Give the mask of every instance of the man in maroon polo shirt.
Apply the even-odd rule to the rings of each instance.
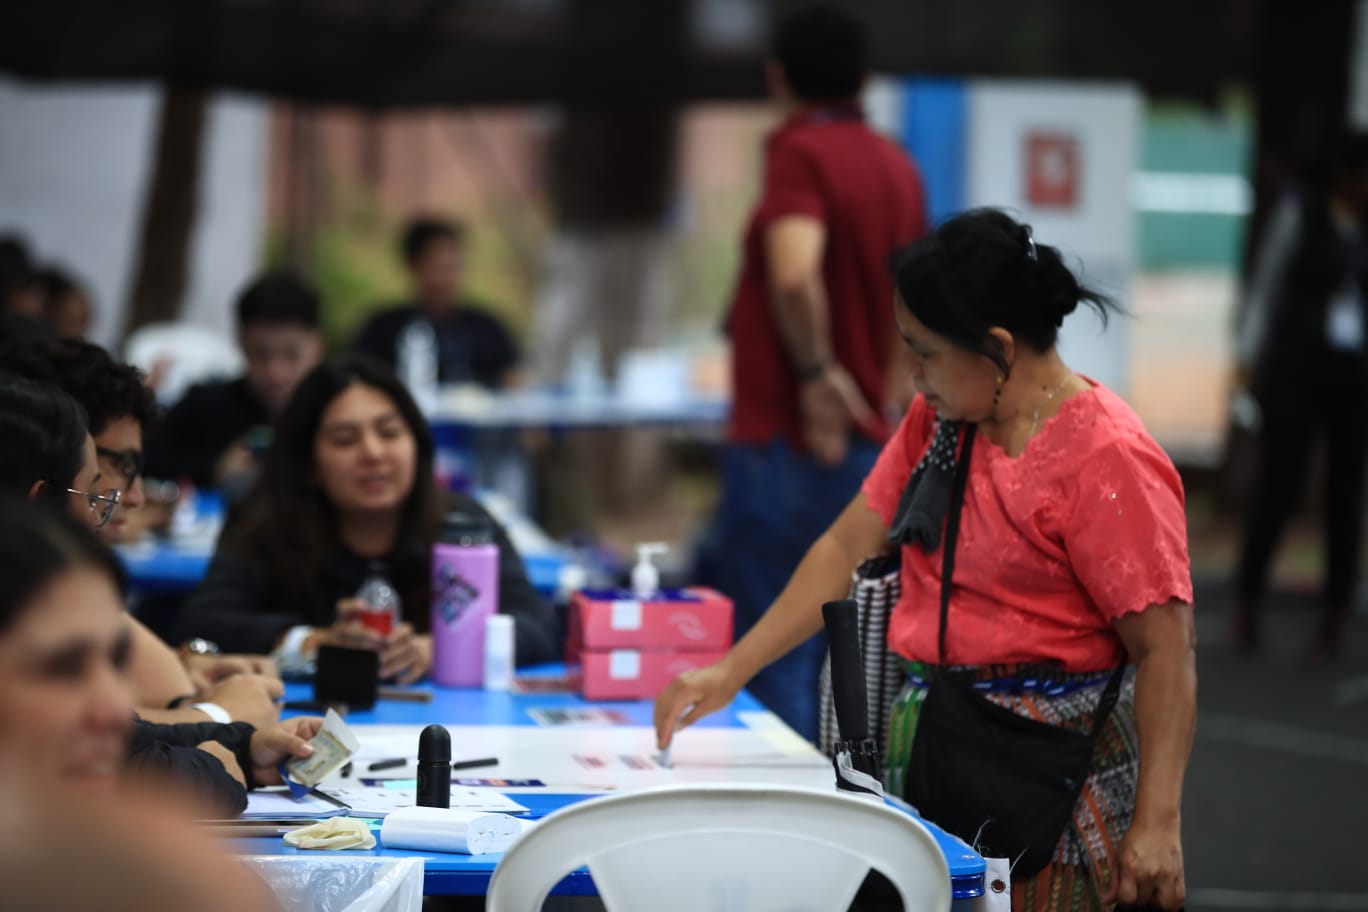
[[[805,552],[857,492],[890,430],[887,409],[897,337],[892,324],[893,288],[883,261],[889,251],[926,233],[921,177],[906,153],[867,126],[858,99],[865,80],[868,39],[862,24],[841,8],[820,6],[797,11],[779,23],[767,79],[786,120],[766,139],[763,188],[745,232],[742,267],[727,326],[732,343],[734,401],[724,462],[723,497],[712,545],[717,551],[712,580],[735,599],[738,639],[756,622],[783,588]],[[817,732],[816,681],[827,644],[818,636],[760,673],[748,686],[755,695],[800,733],[814,740]]]

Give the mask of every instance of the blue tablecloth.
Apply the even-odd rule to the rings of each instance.
[[[213,553],[204,547],[188,548],[169,543],[159,542],[152,544],[118,548],[118,553],[129,576],[130,586],[134,592],[149,594],[187,592],[195,587],[204,576]],[[561,572],[568,562],[556,553],[522,555],[531,584],[546,598],[554,598],[558,592]]]
[[[590,708],[620,713],[629,725],[648,727],[652,724],[653,705],[648,701],[618,702],[589,702],[574,693],[496,693],[473,689],[457,689],[423,686],[416,689],[432,692],[430,703],[382,700],[371,710],[349,714],[348,725],[423,725],[436,722],[448,725],[536,726],[531,710],[554,708]],[[343,854],[425,857],[425,893],[429,895],[484,895],[500,854],[474,856],[386,849],[379,846],[371,850]],[[985,862],[962,842],[929,825],[944,853],[950,870],[954,895],[958,900],[982,894]],[[744,728],[744,715],[764,712],[764,707],[743,691],[730,706],[697,722],[700,728]],[[540,818],[560,808],[594,796],[553,792],[519,791],[514,798],[529,808],[531,818]],[[241,854],[294,855],[300,851],[285,845],[280,839],[259,837],[233,840],[232,848]],[[563,895],[596,895],[592,879],[585,869],[569,873],[552,892]],[[287,684],[287,700],[306,700],[312,695],[309,684]],[[554,674],[558,669],[549,666],[544,672]],[[568,738],[576,729],[566,728]],[[480,777],[478,769],[468,775]]]

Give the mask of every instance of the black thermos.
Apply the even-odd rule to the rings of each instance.
[[[420,735],[417,768],[417,805],[424,807],[450,808],[451,748],[449,732],[441,725],[433,724],[425,727]]]

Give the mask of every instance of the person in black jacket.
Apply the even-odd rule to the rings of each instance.
[[[260,731],[245,723],[151,724],[135,718],[126,673],[132,639],[122,613],[122,570],[116,559],[79,519],[46,503],[25,501],[0,493],[0,754],[25,759],[26,774],[98,790],[112,787],[120,776],[135,775],[180,785],[193,800],[211,813],[233,816],[245,809],[247,789],[280,782],[275,765],[292,756],[307,756],[323,720],[304,716]]]
[[[193,796],[219,813],[235,815],[246,806],[246,789],[279,780],[273,765],[291,755],[305,756],[311,751],[306,742],[317,733],[321,719],[300,719],[258,730],[246,723],[188,723],[159,725],[136,719],[128,670],[139,637],[122,610],[123,576],[119,563],[94,535],[118,502],[119,489],[106,487],[81,407],[60,388],[0,371],[0,437],[8,441],[0,459],[0,699],[0,741],[7,725],[30,726],[40,734],[51,731],[54,744],[70,741],[73,760],[55,755],[51,761],[58,770],[74,765],[80,777],[118,773],[123,764],[112,764],[107,749],[116,740],[120,748],[133,720],[129,768],[182,783]],[[113,584],[118,629],[93,635],[91,605],[101,608]],[[93,569],[108,579],[77,579],[59,587],[55,578],[78,568]],[[99,699],[67,684],[78,680],[110,691]],[[114,681],[95,673],[101,657],[117,671]],[[109,644],[102,656],[89,654],[100,638]],[[39,608],[26,613],[30,600],[42,602]]]
[[[464,231],[460,225],[441,219],[422,218],[412,221],[405,230],[401,247],[413,290],[413,301],[383,310],[368,321],[357,336],[354,348],[393,369],[400,377],[405,377],[404,335],[411,326],[430,328],[439,383],[475,383],[493,390],[513,385],[520,354],[511,334],[500,320],[464,298],[461,286],[464,250]]]
[[[1357,136],[1343,143],[1329,187],[1285,197],[1270,220],[1259,251],[1237,337],[1236,350],[1240,380],[1247,381],[1260,409],[1259,475],[1246,524],[1236,581],[1234,644],[1239,651],[1254,652],[1260,648],[1259,610],[1266,592],[1270,566],[1282,534],[1299,501],[1307,478],[1313,442],[1323,438],[1327,457],[1324,503],[1326,566],[1323,613],[1311,645],[1310,660],[1320,662],[1338,653],[1357,579],[1363,515],[1365,466],[1368,461],[1368,232],[1368,136]]]
[[[269,442],[271,421],[289,399],[296,385],[323,357],[323,342],[319,327],[319,298],[312,288],[289,272],[269,272],[255,279],[240,295],[237,302],[238,340],[246,361],[246,373],[237,379],[198,384],[190,388],[166,416],[157,432],[148,442],[145,473],[150,477],[165,479],[189,478],[197,487],[221,488],[231,496],[246,489],[256,474],[260,455]]]
[[[507,535],[471,497],[440,490],[433,479],[434,446],[431,434],[412,397],[390,371],[364,357],[350,356],[320,365],[301,384],[283,412],[261,478],[226,526],[208,573],[182,610],[177,637],[204,637],[233,652],[275,653],[286,666],[311,657],[322,644],[372,648],[381,652],[380,677],[409,683],[427,673],[432,659],[429,619],[430,556],[441,517],[451,508],[481,515],[493,526],[500,555],[499,610],[514,617],[518,665],[555,660],[559,652],[553,611],[530,585],[521,560]],[[386,637],[362,627],[353,613],[357,591],[372,574],[386,578],[400,598],[402,622]]]

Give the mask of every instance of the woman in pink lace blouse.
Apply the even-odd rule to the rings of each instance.
[[[1179,909],[1185,892],[1180,834],[1180,801],[1195,719],[1196,682],[1192,596],[1181,481],[1169,460],[1120,397],[1068,367],[1055,347],[1058,328],[1082,300],[1106,318],[1111,302],[1079,284],[1054,248],[1035,242],[1028,227],[995,210],[978,210],[955,217],[921,241],[889,257],[898,292],[893,313],[919,393],[853,502],[811,549],[771,609],[718,664],[679,677],[656,701],[656,729],[663,747],[677,729],[727,704],[757,670],[822,629],[821,603],[844,596],[857,564],[893,545],[901,556],[901,595],[889,623],[888,645],[902,660],[909,679],[893,711],[886,767],[889,788],[903,792],[931,820],[973,842],[976,837],[1021,859],[1027,839],[992,832],[1021,811],[1013,776],[1029,764],[1024,752],[1011,757],[1013,769],[983,774],[950,804],[972,810],[940,820],[929,810],[950,783],[937,775],[957,764],[960,720],[945,708],[958,687],[975,703],[1004,708],[1047,732],[1083,741],[1079,776],[1053,776],[1068,783],[1058,819],[1030,838],[1047,840],[1037,862],[1013,869],[1013,909],[1102,910],[1116,903]],[[943,565],[953,547],[952,583],[943,586]],[[972,818],[974,801],[1000,802]]]

